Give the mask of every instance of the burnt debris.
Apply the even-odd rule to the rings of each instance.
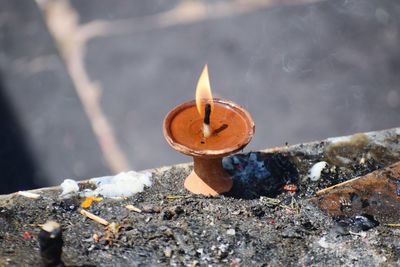
[[[247,154],[239,154],[224,158],[223,162],[224,168],[233,176],[233,188],[227,195],[240,198],[250,199],[262,196],[274,197],[283,192],[285,185],[295,185],[298,180],[298,171],[295,165],[293,164],[288,156],[278,153],[269,154],[258,152],[252,152]]]
[[[352,233],[357,233],[363,231],[367,231],[373,228],[378,226],[380,224],[372,215],[366,214],[360,214],[352,217],[339,216],[333,218],[334,222],[332,230],[337,234],[340,235],[344,235]]]

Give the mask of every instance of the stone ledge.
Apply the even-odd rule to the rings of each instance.
[[[214,198],[192,195],[183,188],[182,181],[192,168],[190,163],[151,169],[153,185],[129,198],[104,200],[92,204],[87,210],[110,223],[107,227],[85,217],[78,211],[83,199],[77,196],[66,199],[59,199],[60,187],[45,188],[29,191],[43,195],[38,199],[31,199],[13,194],[0,197],[0,234],[0,266],[31,266],[40,263],[37,239],[41,224],[50,219],[60,222],[64,232],[63,260],[67,266],[97,265],[102,266],[143,265],[147,266],[186,265],[260,265],[264,263],[271,265],[313,265],[317,266],[352,265],[356,262],[360,265],[369,266],[399,264],[398,245],[393,237],[398,234],[398,229],[381,224],[367,231],[350,218],[345,222],[329,216],[307,200],[318,190],[372,171],[399,160],[400,127],[387,130],[330,139],[303,144],[254,152],[258,160],[263,160],[273,175],[266,180],[251,178],[248,182],[238,181],[234,193]],[[280,187],[264,186],[272,180],[286,177],[285,171],[289,164],[296,166],[297,176],[292,182],[298,187],[296,192],[284,190]],[[306,176],[310,166],[325,159],[328,167],[317,181],[312,181]],[[143,212],[128,211],[125,205],[133,205]],[[238,160],[244,160],[250,154],[237,154]],[[271,188],[278,191],[271,199]]]

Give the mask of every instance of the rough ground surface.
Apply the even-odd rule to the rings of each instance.
[[[41,190],[42,199],[34,200],[15,195],[0,196],[0,266],[34,266],[40,262],[37,237],[40,225],[50,218],[58,221],[64,229],[64,263],[69,266],[183,266],[205,266],[209,264],[213,266],[373,266],[394,266],[400,264],[400,229],[382,224],[363,232],[361,225],[351,224],[351,218],[344,219],[330,218],[306,199],[320,189],[388,165],[399,159],[399,129],[377,133],[357,135],[350,138],[340,138],[257,153],[257,159],[265,162],[272,179],[278,183],[290,177],[290,181],[297,184],[299,191],[295,193],[286,192],[281,186],[276,188],[269,186],[260,189],[261,182],[254,177],[244,180],[235,179],[235,187],[229,195],[216,198],[210,198],[191,195],[182,186],[182,181],[191,169],[190,165],[182,165],[153,171],[153,186],[127,199],[121,200],[106,199],[91,206],[88,210],[111,222],[119,224],[120,228],[114,232],[99,224],[82,216],[78,211],[82,199],[75,197],[63,200],[59,199],[60,189]],[[307,178],[307,172],[312,164],[325,159],[329,164],[318,181],[312,182]],[[142,209],[143,213],[131,212],[125,208],[125,204],[132,204]],[[345,157],[350,157],[352,161],[339,162]],[[94,233],[100,238],[96,241],[93,237]],[[274,193],[274,200],[267,197]],[[246,159],[248,154],[238,156]]]

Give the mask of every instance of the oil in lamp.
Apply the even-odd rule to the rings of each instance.
[[[233,183],[231,177],[222,167],[222,159],[223,157],[243,149],[250,141],[255,132],[255,125],[251,116],[246,110],[231,101],[219,99],[213,99],[211,92],[207,66],[206,64],[199,79],[196,90],[196,100],[186,102],[177,106],[168,113],[164,120],[163,129],[164,135],[170,146],[179,152],[193,157],[193,170],[189,176],[185,179],[184,184],[185,188],[195,194],[200,194],[208,196],[216,196],[222,193],[230,191]]]

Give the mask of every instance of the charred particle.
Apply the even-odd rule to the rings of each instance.
[[[379,221],[375,220],[373,216],[368,214],[362,214],[354,217],[354,225],[359,229],[363,231],[366,231],[379,225]]]
[[[79,206],[75,203],[69,200],[66,201],[56,202],[55,202],[52,204],[53,208],[54,211],[61,210],[63,211],[70,212],[76,211]]]
[[[163,211],[161,215],[163,220],[170,220],[172,219],[174,215],[173,212],[172,212],[168,210],[164,211]]]
[[[309,221],[305,221],[307,222],[303,222],[302,225],[306,230],[314,230],[316,229],[313,224]]]
[[[169,212],[173,215],[179,215],[184,213],[184,209],[180,206],[176,206],[169,208]]]
[[[255,206],[251,208],[251,212],[253,216],[260,218],[264,216],[265,214],[265,212],[261,206]]]
[[[365,214],[356,215],[353,217],[347,217],[343,216],[337,217],[334,218],[334,222],[333,229],[332,229],[335,233],[340,235],[349,234],[350,231],[353,232],[367,231],[379,225],[379,222],[371,215],[367,214],[363,213]]]
[[[361,200],[362,208],[365,208],[369,206],[370,205],[368,200],[367,199],[363,199]]]

